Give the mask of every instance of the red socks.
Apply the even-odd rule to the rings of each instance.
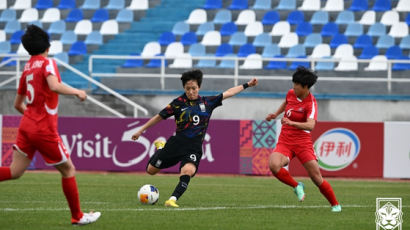
[[[324,179],[322,183],[319,187],[320,192],[323,194],[332,206],[337,205],[338,205],[338,200],[337,202],[336,197],[332,188],[330,184],[325,180]]]
[[[62,185],[63,191],[69,205],[72,216],[72,221],[77,221],[81,219],[83,215],[80,208],[79,194],[75,177],[73,176],[74,177],[66,178],[62,178]]]
[[[11,172],[9,167],[0,167],[0,181],[3,181],[11,179]]]
[[[281,168],[277,174],[274,174],[275,177],[282,182],[294,188],[299,184],[293,179],[289,173],[285,168]]]

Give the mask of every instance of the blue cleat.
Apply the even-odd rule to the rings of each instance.
[[[335,205],[331,207],[331,211],[334,212],[341,212],[342,210],[341,205]]]
[[[299,201],[301,202],[305,199],[304,184],[301,182],[299,182],[297,186],[294,189],[295,194],[296,194]]]

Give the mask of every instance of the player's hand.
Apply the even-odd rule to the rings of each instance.
[[[259,83],[258,82],[257,78],[252,78],[251,80],[247,82],[250,88],[251,87],[255,86]]]
[[[277,115],[273,113],[270,114],[269,113],[265,119],[268,121],[269,121],[273,120],[277,118]]]
[[[131,139],[135,141],[136,140],[141,136],[142,132],[140,129],[139,131],[132,135]]]
[[[87,97],[87,95],[85,91],[83,90],[78,90],[77,94],[75,95],[82,101],[84,101]]]
[[[292,125],[292,121],[289,119],[285,117],[283,117],[281,121],[282,125]]]

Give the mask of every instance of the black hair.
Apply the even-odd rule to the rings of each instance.
[[[292,82],[295,83],[302,85],[302,87],[307,86],[309,88],[315,84],[317,80],[318,77],[316,73],[304,67],[300,66],[301,67],[298,67],[296,71],[293,75],[292,78]]]
[[[35,25],[29,25],[21,39],[23,46],[27,51],[30,55],[37,55],[43,53],[50,47],[49,36],[46,32],[39,27]]]
[[[198,69],[194,69],[194,70],[187,71],[182,74],[181,79],[183,87],[184,87],[186,83],[190,80],[194,80],[197,81],[198,86],[201,87],[202,79],[203,79],[203,75],[202,71]]]

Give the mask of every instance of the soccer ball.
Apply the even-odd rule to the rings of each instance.
[[[159,196],[159,190],[154,186],[149,184],[145,184],[147,185],[144,185],[139,189],[138,194],[139,201],[143,204],[149,204],[153,205],[158,202]]]

